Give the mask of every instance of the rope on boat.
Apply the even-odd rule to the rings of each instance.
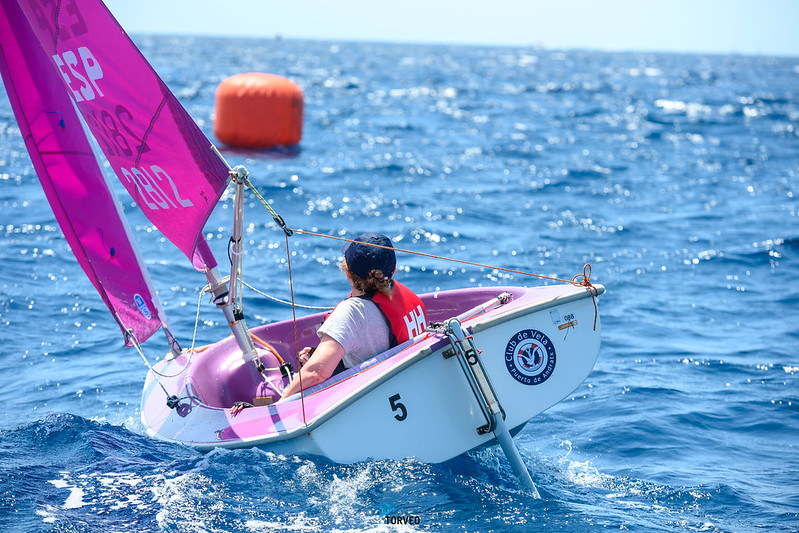
[[[280,370],[281,374],[291,382],[292,378],[292,368],[290,363],[286,362],[276,349],[269,343],[257,336],[255,334],[248,330],[250,338],[258,343],[265,348],[275,356],[279,363],[279,367],[266,367],[265,370]],[[285,388],[284,386],[278,389],[271,380],[267,378],[267,381],[272,384],[276,391],[280,389],[281,393]]]
[[[396,248],[392,248],[395,252],[399,252],[468,265],[483,268],[555,281],[580,287],[586,287],[590,292],[595,310],[594,322],[593,329],[596,330],[596,326],[598,315],[598,310],[596,302],[596,298],[599,294],[598,290],[590,281],[591,266],[587,263],[584,265],[582,273],[576,275],[570,280],[523,271],[510,269],[458,259],[404,249]],[[308,231],[301,229],[293,229],[295,233],[327,238],[351,243],[356,241],[350,239]],[[372,243],[358,243],[362,245],[365,244],[376,247],[389,249],[389,247]]]
[[[310,310],[328,311],[334,309],[334,306],[313,306],[294,303],[290,301],[280,299],[265,293],[241,280],[241,283],[246,287],[263,297],[280,304],[290,306],[295,306],[298,308]]]
[[[130,340],[138,353],[141,357],[145,364],[151,372],[155,371],[145,356],[141,348],[140,343],[131,329],[126,329],[124,333],[125,333],[126,340]],[[156,383],[161,387],[167,398],[167,404],[172,410],[179,404],[179,398],[175,395],[170,395],[159,379],[156,377]]]
[[[156,370],[145,361],[152,373],[158,377],[171,378],[177,377],[185,371],[189,366],[194,354],[199,353],[207,349],[210,346],[206,346],[195,349],[196,336],[198,331],[200,311],[202,304],[202,295],[209,289],[210,285],[207,285],[199,294],[194,329],[191,346],[188,350],[188,357],[186,362],[179,371],[173,374],[167,374],[159,372]],[[139,348],[140,355],[144,358],[143,354]]]
[[[590,264],[586,263],[583,268],[583,272],[574,276],[570,282],[576,286],[582,286],[587,287],[590,292],[595,311],[593,330],[596,331],[596,326],[598,314],[596,299],[599,293],[597,288],[592,285],[590,281],[591,268]]]
[[[289,282],[292,304],[292,310],[293,324],[295,343],[295,353],[299,355],[299,345],[297,327],[296,312],[294,304],[294,298],[293,283],[291,271],[291,262],[290,257],[289,242],[288,237],[292,234],[287,232],[285,237],[286,243],[287,262],[289,277]],[[302,384],[302,375],[301,368],[298,368],[297,373],[299,381],[300,395],[302,411],[303,424],[307,425],[304,398],[304,388]],[[299,367],[299,358],[297,361]]]

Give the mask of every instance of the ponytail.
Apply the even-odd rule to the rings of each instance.
[[[353,273],[347,266],[346,261],[342,261],[340,267],[352,281],[355,288],[366,293],[380,292],[390,299],[392,295],[392,283],[390,279],[386,277],[382,270],[378,269],[374,269],[370,271],[367,278],[365,279]]]

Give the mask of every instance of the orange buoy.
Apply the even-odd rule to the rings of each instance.
[[[214,134],[222,142],[233,147],[259,148],[294,145],[298,144],[301,138],[303,114],[303,91],[297,84],[281,76],[263,73],[242,73],[230,77],[222,81],[216,91]]]

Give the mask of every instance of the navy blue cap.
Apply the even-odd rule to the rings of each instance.
[[[356,275],[366,280],[370,272],[375,269],[381,270],[386,278],[390,279],[396,268],[396,257],[391,240],[383,234],[371,232],[367,232],[356,237],[353,242],[346,244],[342,249],[349,270]],[[370,244],[380,245],[374,247]]]

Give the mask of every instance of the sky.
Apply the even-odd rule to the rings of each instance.
[[[662,51],[785,56],[799,58],[799,0],[414,0],[390,1],[382,0],[122,0],[106,0],[107,5],[129,34],[230,35],[294,38],[340,41],[384,41],[406,43],[445,43],[535,46],[551,49],[590,49],[616,51]]]

